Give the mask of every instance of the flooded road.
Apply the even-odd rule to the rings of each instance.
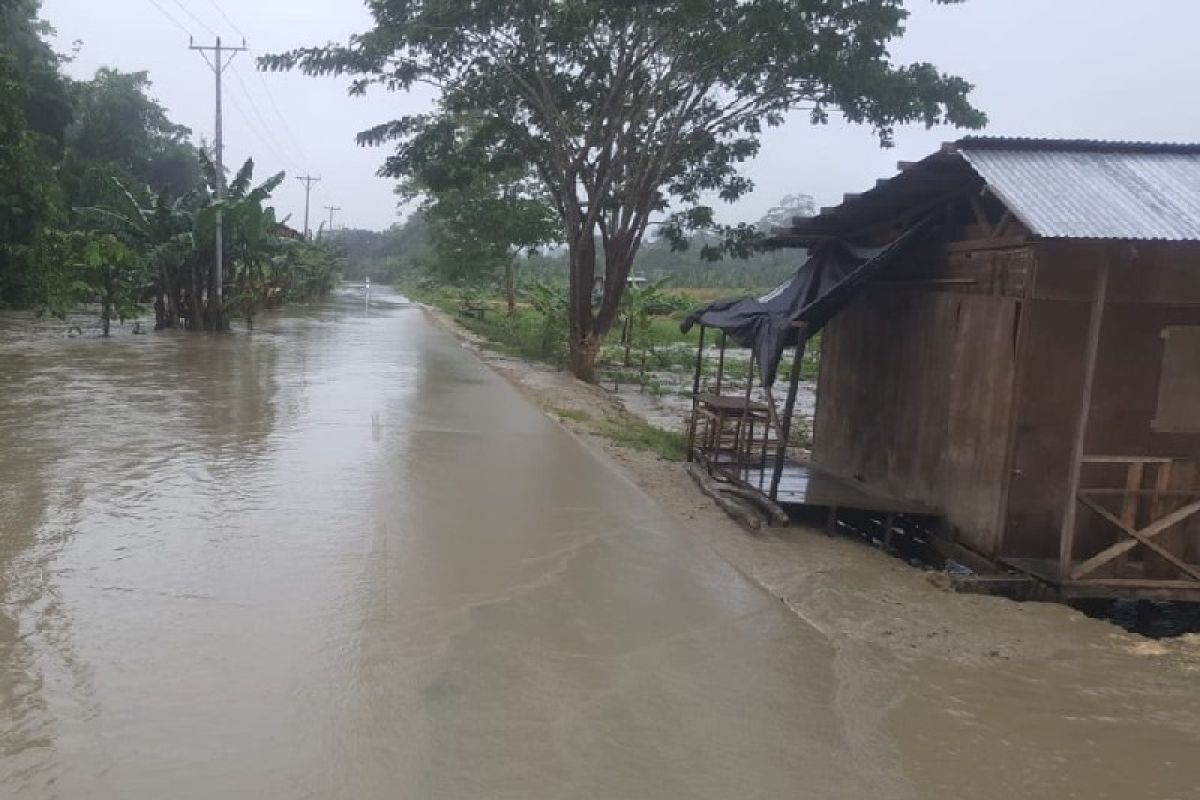
[[[902,665],[871,643],[846,644],[793,614],[667,518],[643,492],[574,439],[415,309],[333,309],[264,317],[255,333],[214,338],[187,334],[4,342],[0,362],[0,798],[219,798],[534,798],[1193,797],[1200,786],[1196,684],[1170,678],[1134,682],[1116,654],[1040,670],[1029,664],[967,668],[944,661]]]

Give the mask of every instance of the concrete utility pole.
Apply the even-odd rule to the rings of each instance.
[[[224,198],[224,191],[222,89],[222,74],[238,53],[247,50],[244,40],[242,46],[238,47],[223,46],[219,35],[212,46],[198,46],[192,41],[189,45],[189,49],[200,53],[215,75],[215,165],[216,177],[215,198],[218,203]],[[216,215],[216,249],[214,266],[215,296],[210,299],[216,325],[220,328],[224,323],[223,294],[223,219],[219,208]],[[210,50],[214,54],[211,60],[208,54]]]
[[[329,226],[328,231],[332,234],[334,223],[334,216],[335,212],[342,210],[341,207],[331,206],[323,206],[329,213]]]
[[[306,175],[297,178],[297,180],[305,184],[306,199],[305,200],[304,223],[304,236],[306,240],[310,238],[309,220],[310,216],[310,197],[312,184],[321,181],[321,177],[314,177]]]

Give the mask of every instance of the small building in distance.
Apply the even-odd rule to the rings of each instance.
[[[967,137],[918,162],[900,164],[900,174],[782,231],[776,243],[805,248],[833,239],[864,247],[885,245],[922,219],[932,220],[934,235],[900,253],[824,327],[812,458],[817,467],[874,490],[941,510],[952,545],[1048,581],[1064,598],[1121,596],[1200,600],[1200,189],[1200,145]]]

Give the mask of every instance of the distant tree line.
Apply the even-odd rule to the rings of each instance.
[[[0,308],[30,308],[60,315],[82,303],[98,303],[105,333],[112,320],[124,320],[153,304],[159,327],[182,326],[213,330],[227,327],[227,312],[251,319],[258,309],[272,303],[315,296],[330,290],[337,273],[332,253],[302,241],[279,222],[267,202],[282,175],[255,185],[250,160],[227,182],[229,195],[219,204],[214,199],[218,176],[204,149],[191,142],[191,130],[170,120],[166,110],[151,97],[149,75],[101,69],[88,81],[73,80],[61,70],[68,57],[58,55],[49,43],[54,31],[39,16],[40,0],[0,0]],[[216,292],[214,223],[218,211],[223,212],[226,228],[222,292]],[[221,294],[228,298],[228,311],[219,300]]]
[[[451,284],[494,283],[502,284],[543,282],[552,285],[565,285],[569,276],[568,252],[554,244],[553,225],[543,210],[516,207],[522,214],[512,215],[515,206],[498,197],[462,201],[461,196],[431,195],[403,221],[382,232],[346,228],[326,235],[343,259],[345,278],[390,282],[429,279]],[[807,257],[803,250],[779,249],[749,253],[742,258],[715,258],[711,249],[719,244],[714,236],[695,231],[682,239],[656,235],[645,242],[635,259],[632,274],[676,288],[719,288],[750,290],[774,286],[786,279]],[[811,197],[801,194],[789,195],[754,224],[756,230],[767,232],[788,226],[793,217],[811,215],[816,210]],[[507,218],[505,226],[496,222]]]

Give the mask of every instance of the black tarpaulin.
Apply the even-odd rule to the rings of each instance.
[[[723,331],[742,347],[751,348],[759,367],[764,385],[774,384],[780,359],[787,348],[801,344],[800,336],[807,338],[815,334],[852,299],[863,286],[926,228],[926,222],[914,226],[882,250],[866,253],[854,250],[844,242],[835,240],[819,245],[791,278],[763,296],[719,300],[688,315],[681,326],[685,334],[696,323]],[[807,323],[802,330],[796,326],[797,321]]]

